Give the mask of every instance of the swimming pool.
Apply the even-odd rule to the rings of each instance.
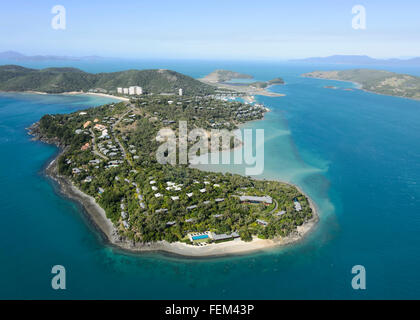
[[[209,238],[209,236],[207,235],[200,235],[196,236],[194,236],[193,235],[192,240],[199,240]]]

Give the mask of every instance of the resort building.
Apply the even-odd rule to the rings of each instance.
[[[123,88],[123,94],[129,94],[129,89],[127,88]]]
[[[179,96],[182,96],[183,94],[183,90],[181,87],[179,90]]]
[[[93,179],[93,177],[91,176],[86,177],[83,181],[83,182],[88,183],[90,183]]]
[[[123,92],[123,88],[122,87],[118,87],[117,89],[117,93],[122,94]]]
[[[95,124],[94,129],[101,131],[105,130],[106,128],[106,126],[101,124]]]
[[[215,241],[219,241],[226,240],[234,239],[239,237],[239,234],[237,232],[233,232],[230,234],[217,234],[213,233],[212,235],[212,239]]]
[[[261,197],[257,196],[241,196],[239,197],[241,202],[256,203],[263,203],[267,205],[270,204],[272,204],[273,201],[271,197],[269,196],[265,196]]]
[[[295,199],[294,204],[295,210],[299,212],[300,211],[302,210],[301,204],[296,200]]]
[[[268,224],[269,223],[264,220],[258,219],[257,218],[256,222],[261,225],[263,226],[267,226]]]
[[[89,149],[90,145],[90,143],[88,142],[84,144],[81,148],[82,151],[85,151]]]

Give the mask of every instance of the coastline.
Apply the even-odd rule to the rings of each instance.
[[[407,99],[416,101],[420,101],[420,98],[413,98],[395,95],[388,94],[382,93],[377,92],[369,90],[363,88],[363,85],[359,83],[354,81],[331,78],[330,78],[310,77],[302,75],[301,76],[301,77],[311,79],[325,80],[338,81],[350,83],[354,84],[357,87],[353,89],[355,89],[363,91],[369,93],[385,96],[392,97]]]
[[[2,93],[19,93],[28,94],[49,95],[67,95],[71,96],[76,95],[86,95],[97,96],[115,99],[128,102],[131,100],[129,98],[121,97],[108,94],[100,93],[95,93],[79,91],[74,91],[58,93],[50,93],[39,91],[34,91],[28,90],[30,91],[0,91]]]
[[[123,101],[129,102],[130,100],[129,98],[121,97],[108,94],[100,93],[82,92],[68,92],[64,93],[61,94],[65,95],[87,95],[103,97],[117,99]]]
[[[297,186],[295,186],[308,200],[314,216],[308,221],[297,228],[297,231],[286,237],[271,239],[260,239],[254,236],[252,241],[246,242],[239,239],[220,243],[213,243],[203,247],[194,246],[179,242],[170,243],[166,241],[161,241],[153,243],[135,243],[121,239],[118,235],[116,229],[110,220],[106,217],[105,210],[101,208],[94,198],[80,191],[68,178],[58,175],[57,170],[57,158],[61,155],[64,150],[61,150],[55,159],[51,161],[45,170],[45,174],[60,185],[60,192],[65,196],[80,203],[87,214],[88,219],[101,233],[104,239],[109,244],[119,249],[133,253],[152,252],[163,252],[179,256],[197,258],[217,257],[246,254],[270,249],[296,243],[302,240],[315,226],[319,220],[318,209],[310,198]]]
[[[230,241],[219,243],[212,243],[205,246],[195,246],[180,242],[170,243],[166,241],[162,241],[151,243],[134,243],[133,241],[124,239],[118,235],[117,230],[113,224],[106,216],[105,210],[98,204],[94,198],[86,194],[76,187],[70,179],[59,175],[57,169],[57,160],[65,150],[60,144],[59,141],[42,138],[37,131],[36,123],[29,128],[29,134],[35,136],[33,140],[39,140],[45,143],[54,144],[61,149],[57,156],[49,163],[44,171],[45,175],[55,181],[59,186],[60,193],[66,197],[75,201],[83,207],[85,215],[93,225],[100,233],[105,243],[114,247],[120,250],[138,254],[148,252],[161,252],[187,258],[206,258],[226,256],[241,255],[264,251],[289,245],[302,241],[309,232],[313,230],[319,219],[318,209],[312,200],[300,187],[290,183],[279,180],[281,182],[294,186],[307,198],[313,214],[312,218],[297,228],[298,229],[286,237],[279,237],[272,239],[263,239],[253,236],[253,240],[248,242],[243,241],[239,238]],[[79,92],[71,94],[81,94]]]
[[[246,96],[251,96],[258,95],[272,97],[282,97],[286,96],[285,94],[273,92],[267,90],[274,85],[270,85],[264,88],[254,88],[248,85],[240,85],[236,86],[231,84],[225,83],[215,82],[211,82],[201,79],[197,79],[200,81],[206,84],[216,87],[220,89],[227,89],[235,92],[244,94]]]
[[[252,253],[266,251],[270,249],[277,248],[296,243],[303,240],[314,228],[319,220],[318,209],[312,199],[297,186],[292,184],[307,198],[313,213],[313,217],[302,225],[298,227],[296,231],[286,237],[280,237],[272,239],[260,239],[254,236],[252,241],[248,242],[243,241],[239,238],[231,241],[219,243],[213,243],[203,247],[194,246],[179,242],[170,243],[166,241],[161,241],[153,243],[135,243],[123,239],[118,235],[117,230],[113,224],[106,216],[105,210],[98,204],[94,198],[84,193],[73,184],[70,179],[59,175],[57,171],[57,158],[66,150],[61,148],[60,152],[48,165],[44,171],[45,175],[55,181],[59,186],[60,193],[66,197],[75,201],[81,205],[87,218],[100,233],[105,243],[113,246],[118,249],[132,253],[158,252],[162,252],[178,256],[194,258],[206,258],[247,254]],[[42,141],[48,143],[52,142]]]

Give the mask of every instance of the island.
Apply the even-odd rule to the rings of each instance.
[[[269,87],[273,85],[283,85],[284,81],[282,78],[278,77],[274,79],[267,81],[242,82],[234,81],[236,79],[253,79],[253,76],[232,71],[219,69],[198,80],[205,84],[210,85],[215,87],[219,90],[227,90],[233,92],[237,92],[243,95],[247,96],[249,101],[256,101],[253,97],[255,95],[274,96],[272,97],[284,96],[284,94],[273,92],[266,90]]]
[[[203,80],[209,82],[218,83],[225,82],[229,81],[233,79],[251,79],[254,77],[253,76],[246,74],[236,72],[227,70],[219,69],[217,69],[204,77]]]
[[[387,71],[368,69],[348,69],[350,70],[332,71],[316,71],[304,74],[302,76],[306,77],[322,79],[346,81],[353,82],[360,85],[363,90],[374,93],[420,100],[420,77],[418,77],[406,74],[401,74]]]
[[[191,257],[204,257],[245,253],[256,250],[261,250],[298,241],[312,229],[318,220],[315,204],[296,186],[278,181],[259,180],[234,174],[202,171],[185,164],[162,164],[157,161],[156,153],[160,144],[165,140],[161,129],[172,130],[178,134],[178,121],[187,121],[188,129],[203,128],[211,141],[212,129],[233,130],[248,121],[262,119],[267,108],[260,104],[245,103],[229,100],[217,93],[203,94],[207,86],[198,81],[196,92],[188,94],[137,94],[129,97],[129,101],[108,104],[67,114],[46,115],[29,128],[29,133],[37,140],[56,145],[60,148],[59,154],[46,169],[47,174],[57,182],[65,195],[81,203],[88,217],[101,232],[107,241],[118,248],[135,252],[160,251]],[[181,84],[176,81],[174,85],[178,88]],[[189,148],[194,141],[188,141]]]

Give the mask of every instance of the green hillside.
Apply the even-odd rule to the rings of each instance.
[[[415,99],[420,99],[420,77],[404,74],[400,74],[388,71],[367,69],[349,69],[351,70],[333,71],[316,71],[304,74],[303,76],[308,77],[334,80],[351,81],[360,84],[364,90],[381,94],[403,97]]]
[[[210,94],[214,92],[214,88],[190,77],[171,70],[130,70],[118,72],[93,74],[74,68],[48,68],[39,70],[27,68],[15,65],[5,65],[0,67],[0,91],[38,91],[50,93],[59,93],[73,91],[88,91],[92,89],[100,88],[112,92],[116,91],[116,87],[141,86],[146,93],[175,93],[179,88],[183,89],[184,94]]]

